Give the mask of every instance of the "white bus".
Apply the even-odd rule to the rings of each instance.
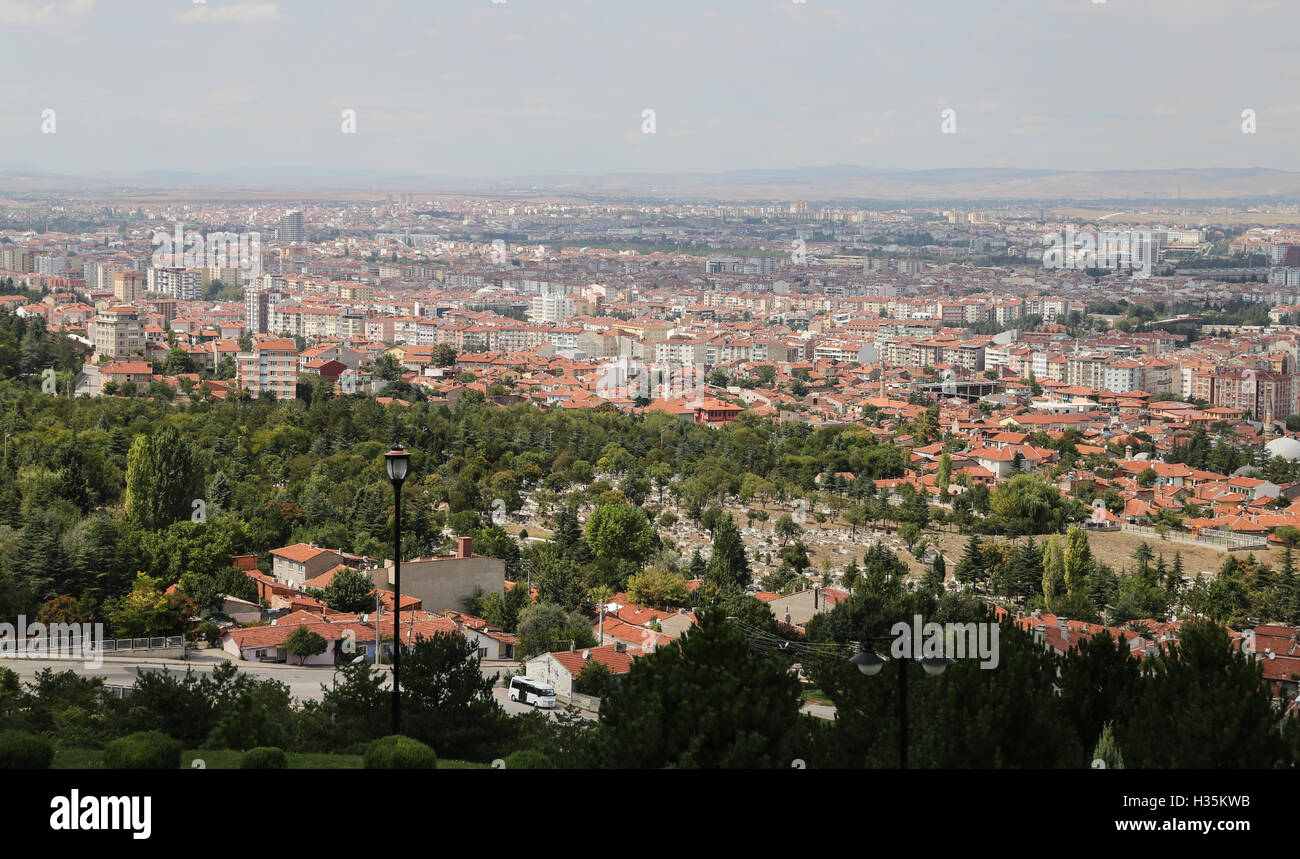
[[[543,709],[554,709],[556,705],[556,699],[553,687],[540,681],[523,676],[516,676],[511,679],[509,686],[509,698],[513,701],[519,701]]]

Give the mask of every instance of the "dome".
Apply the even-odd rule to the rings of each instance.
[[[1280,437],[1269,442],[1264,448],[1271,457],[1280,457],[1288,461],[1294,461],[1300,459],[1300,440],[1289,437]]]

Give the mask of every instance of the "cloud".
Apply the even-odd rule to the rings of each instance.
[[[90,12],[95,4],[95,0],[66,0],[62,2],[27,2],[24,0],[0,0],[0,19],[5,25],[14,27],[59,28],[66,27],[72,18],[82,16]]]
[[[233,5],[211,7],[207,5],[196,5],[191,9],[179,15],[176,19],[184,23],[205,22],[265,23],[284,19],[278,7],[275,3],[239,3]]]

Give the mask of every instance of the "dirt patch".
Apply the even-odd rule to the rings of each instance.
[[[1117,571],[1134,565],[1133,554],[1142,542],[1147,542],[1156,558],[1163,554],[1167,564],[1172,565],[1176,552],[1181,554],[1185,575],[1193,575],[1204,572],[1217,572],[1230,553],[1212,548],[1170,539],[1163,540],[1158,537],[1116,531],[1112,532],[1088,532],[1089,542],[1093,556]],[[969,536],[953,533],[941,533],[937,535],[949,564],[949,572],[964,553]],[[1255,557],[1276,569],[1281,568],[1282,549],[1271,548],[1266,551],[1254,551]],[[999,541],[1007,538],[982,535],[981,539]],[[1232,553],[1243,559],[1251,553],[1243,551]],[[1041,543],[1045,536],[1036,536],[1035,540]]]

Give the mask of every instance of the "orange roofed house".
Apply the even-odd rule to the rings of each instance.
[[[526,674],[529,678],[548,683],[554,688],[557,698],[563,702],[572,699],[574,680],[589,663],[598,662],[605,665],[615,677],[624,675],[630,671],[633,658],[642,654],[638,647],[630,647],[621,641],[606,646],[541,654],[526,662]]]
[[[372,559],[350,554],[338,549],[331,549],[317,546],[313,543],[300,543],[272,550],[272,574],[276,581],[295,586],[301,586],[325,572],[344,563],[367,569],[377,567],[377,562]]]

